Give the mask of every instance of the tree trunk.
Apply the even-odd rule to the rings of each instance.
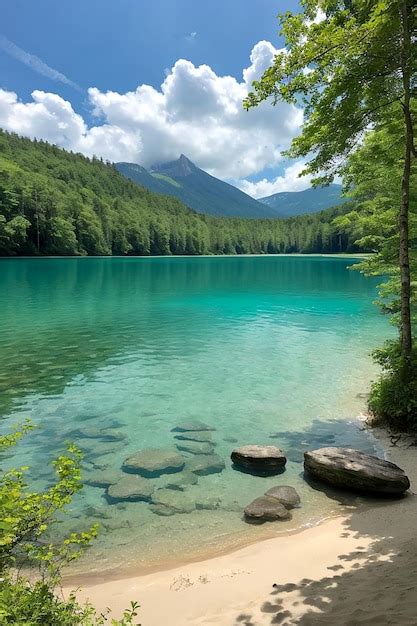
[[[410,300],[411,294],[411,285],[409,255],[409,207],[411,162],[413,143],[413,130],[411,122],[410,97],[410,85],[411,81],[410,72],[410,50],[411,38],[409,24],[409,14],[406,0],[401,0],[401,18],[403,31],[402,54],[402,72],[404,95],[403,107],[405,123],[405,147],[402,186],[401,208],[399,214],[399,260],[401,284],[401,319],[400,328],[401,350],[403,357],[408,361],[411,355],[412,347],[411,312]]]

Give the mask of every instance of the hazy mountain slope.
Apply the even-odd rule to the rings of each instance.
[[[182,154],[179,159],[168,163],[155,165],[149,172],[138,165],[126,163],[117,163],[116,167],[124,175],[153,191],[175,196],[187,205],[198,212],[216,216],[227,217],[268,218],[277,216],[275,210],[249,196],[235,187],[210,175],[196,166]]]
[[[327,187],[311,188],[298,192],[283,192],[259,199],[259,201],[273,209],[276,217],[290,217],[303,214],[314,213],[345,203],[346,199],[341,197],[341,185],[332,184]]]

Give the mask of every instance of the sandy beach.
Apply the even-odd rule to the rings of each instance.
[[[160,572],[115,580],[107,579],[83,586],[77,593],[81,601],[89,599],[100,611],[110,607],[114,616],[119,616],[132,599],[140,602],[138,621],[144,626],[185,626],[195,625],[244,626],[311,624],[335,626],[378,625],[417,625],[417,541],[415,535],[417,512],[417,500],[413,491],[417,482],[417,456],[413,438],[404,436],[398,442],[381,429],[375,429],[375,434],[384,445],[388,459],[402,467],[410,478],[411,488],[407,497],[397,500],[372,500],[366,509],[352,509],[348,513],[296,534],[263,541],[222,556]]]

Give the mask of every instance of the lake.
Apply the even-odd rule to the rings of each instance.
[[[340,503],[305,484],[302,475],[303,450],[330,445],[350,445],[370,452],[378,451],[372,438],[360,429],[356,418],[365,406],[364,396],[376,371],[368,354],[393,332],[374,304],[378,281],[346,268],[358,260],[338,257],[264,256],[260,257],[95,258],[5,259],[0,261],[1,312],[0,403],[3,430],[29,416],[39,427],[19,445],[18,461],[31,466],[32,484],[39,489],[51,480],[50,461],[62,450],[67,440],[75,440],[84,451],[86,484],[54,531],[57,537],[71,529],[80,529],[97,521],[101,523],[100,537],[83,560],[76,565],[77,571],[143,570],[222,551],[263,537],[294,530],[340,510]],[[105,485],[91,486],[110,472],[119,475],[125,457],[147,448],[179,451],[186,466],[180,473],[147,477],[151,501],[108,500]],[[276,483],[295,486],[303,502],[290,521],[258,526],[243,522],[242,508]],[[276,477],[257,477],[237,471],[229,462],[232,448],[249,443],[275,444],[288,453],[286,472]],[[174,429],[194,419],[212,429],[190,437]],[[195,473],[195,453],[214,459]]]

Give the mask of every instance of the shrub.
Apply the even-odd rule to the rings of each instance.
[[[382,373],[379,380],[372,385],[369,401],[369,410],[375,418],[380,419],[398,430],[413,430],[417,428],[417,349],[414,349],[410,362],[406,363],[401,355],[399,342],[393,341],[385,344],[383,348],[375,351],[374,358],[382,367]]]
[[[58,544],[45,543],[45,533],[53,524],[56,511],[62,511],[82,487],[80,470],[81,454],[76,446],[68,445],[66,454],[59,456],[53,463],[56,474],[56,482],[44,491],[36,492],[30,491],[26,482],[28,466],[0,471],[0,624],[20,626],[99,626],[107,621],[108,613],[99,616],[91,605],[79,605],[73,592],[65,601],[54,592],[61,581],[61,568],[78,557],[96,536],[98,528],[95,524],[88,532],[72,533]],[[4,454],[8,448],[12,448],[33,426],[26,422],[21,429],[0,437],[0,454]],[[125,611],[122,620],[111,619],[112,626],[131,626],[137,614],[138,603],[132,602],[130,608]],[[36,567],[36,575],[30,579],[17,573],[17,566]]]

